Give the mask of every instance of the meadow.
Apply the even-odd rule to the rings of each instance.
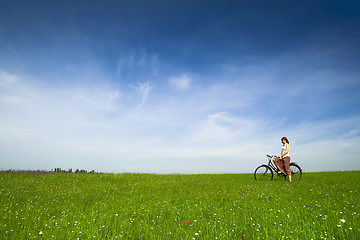
[[[51,173],[47,174],[23,172],[0,173],[0,239],[310,239],[360,239],[360,180],[360,171],[341,172],[304,173],[301,181],[289,183],[283,179],[275,177],[273,181],[263,182],[255,181],[252,174],[202,174],[198,175],[118,174],[77,174]]]

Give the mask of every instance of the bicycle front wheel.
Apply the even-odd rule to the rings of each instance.
[[[273,179],[273,173],[271,169],[267,166],[266,165],[262,165],[255,169],[254,176],[255,180],[262,181],[268,181]]]
[[[300,180],[302,176],[302,170],[298,165],[294,163],[290,163],[289,166],[290,164],[290,169],[292,176],[292,180]]]

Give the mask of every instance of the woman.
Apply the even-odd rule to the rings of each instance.
[[[288,139],[285,137],[284,136],[281,140],[281,141],[283,144],[282,150],[280,155],[278,157],[274,158],[274,162],[275,164],[278,169],[289,177],[289,182],[291,182],[292,181],[291,176],[290,165],[289,167],[290,159],[290,148]]]

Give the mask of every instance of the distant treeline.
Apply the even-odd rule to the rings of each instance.
[[[98,173],[100,172],[95,172],[95,170],[92,170],[88,172],[87,170],[80,169],[82,170],[76,169],[74,172],[73,169],[65,170],[64,170],[60,168],[55,168],[53,172],[58,173],[89,173],[93,174]]]
[[[56,168],[53,170],[13,170],[14,169],[6,170],[1,170],[0,173],[17,173],[38,174],[47,174],[58,173],[69,174],[73,173],[80,174],[87,174],[85,173],[94,174],[103,174],[100,172],[95,172],[95,170],[88,171],[86,170],[80,169],[76,169],[74,172],[73,169],[65,170],[60,168]]]

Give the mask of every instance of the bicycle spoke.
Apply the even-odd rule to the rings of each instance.
[[[290,163],[290,168],[292,175],[292,179],[295,180],[300,180],[302,176],[302,171],[300,167],[296,164],[294,163]]]
[[[261,166],[260,166],[255,170],[254,175],[255,180],[262,181],[267,181],[272,180],[273,174],[272,172],[267,166],[263,165]]]

